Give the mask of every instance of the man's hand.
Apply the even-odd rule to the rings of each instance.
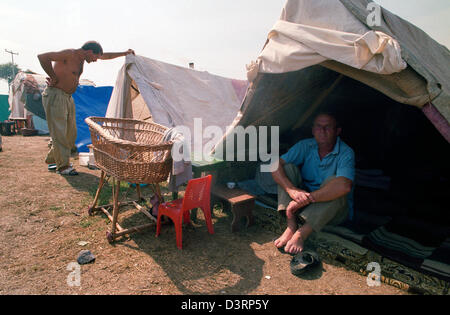
[[[296,188],[294,189],[288,189],[287,192],[292,199],[301,207],[304,207],[308,205],[313,202],[315,202],[313,196],[312,198],[311,194],[303,190]]]
[[[50,78],[52,77],[47,77],[46,80],[47,85],[50,87],[54,87],[56,86],[58,82],[58,78],[56,77]]]

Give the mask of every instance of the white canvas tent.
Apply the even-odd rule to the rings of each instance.
[[[29,121],[30,127],[33,127],[41,133],[48,133],[48,127],[45,118],[45,112],[42,103],[42,93],[47,86],[46,80],[47,76],[34,73],[26,73],[21,71],[16,76],[11,84],[8,100],[10,113],[9,119],[13,120],[20,119],[18,120],[26,119]],[[82,79],[80,81],[80,85],[85,86],[96,86],[91,80]]]
[[[420,108],[445,138],[450,142],[450,53],[448,49],[435,41],[417,27],[382,8],[381,25],[371,27],[367,26],[369,0],[319,0],[315,1],[299,0],[288,0],[278,21],[270,32],[265,46],[255,62],[248,66],[248,79],[251,84],[244,103],[233,124],[234,126],[265,125],[278,121],[282,132],[289,129],[290,118],[295,117],[280,100],[263,100],[259,98],[269,94],[267,87],[269,77],[275,78],[279,82],[294,72],[318,67],[325,72],[324,68],[356,80],[378,91],[399,103],[410,105]],[[311,87],[302,86],[305,93],[301,97],[306,106],[311,105],[318,107],[330,91],[335,90],[341,77],[337,76],[331,81],[326,79],[319,88],[321,92],[308,104],[306,91],[319,85]],[[299,119],[295,119],[294,125],[299,126]],[[307,114],[313,112],[310,106]],[[291,101],[300,99],[290,97]],[[298,104],[296,111],[301,110]],[[305,117],[301,121],[306,121]]]
[[[151,116],[153,121],[166,127],[187,126],[193,136],[194,118],[201,118],[203,127],[210,126],[217,126],[224,130],[233,120],[240,106],[247,87],[247,81],[231,79],[211,74],[204,71],[198,71],[188,68],[181,67],[139,56],[128,55],[125,64],[119,73],[107,111],[106,117],[117,118],[134,118],[144,120]]]
[[[10,106],[9,109],[11,113],[9,119],[26,119],[28,115],[32,115],[25,108],[27,93],[29,91],[33,92],[30,87],[34,87],[35,92],[40,95],[40,94],[46,85],[45,76],[39,75],[27,74],[23,72],[19,72],[16,76],[11,84],[9,96],[9,102]],[[26,83],[28,83],[28,87],[27,87]]]
[[[37,111],[43,111],[41,100],[41,94],[47,86],[45,75],[25,73],[21,71],[16,76],[11,85],[9,96],[10,112],[10,119],[26,119],[28,115],[32,115],[33,113],[27,110],[26,107],[27,101],[35,102],[39,102],[40,106],[35,106]],[[80,85],[87,86],[96,86],[91,80],[80,79]],[[41,116],[37,112],[36,115]],[[28,96],[31,98],[27,100]],[[33,107],[31,103],[31,107]]]
[[[449,147],[450,137],[450,51],[415,26],[382,8],[379,26],[369,26],[367,22],[369,0],[288,0],[278,21],[270,32],[265,46],[255,62],[248,67],[249,88],[232,126],[279,126],[281,155],[300,140],[311,137],[312,120],[318,112],[333,112],[343,127],[342,139],[355,150],[357,174],[354,184],[354,215],[352,222],[346,222],[353,228],[358,228],[358,241],[369,248],[374,249],[384,256],[424,273],[429,273],[446,280],[450,279],[447,240],[450,233],[450,222],[447,218],[450,183]],[[216,152],[223,153],[228,149],[225,143],[234,133],[231,128],[226,137],[216,145]],[[411,245],[417,249],[426,244],[431,251],[413,251]],[[389,232],[381,236],[380,231]]]

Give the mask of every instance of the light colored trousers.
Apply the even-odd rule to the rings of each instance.
[[[50,150],[47,155],[45,163],[50,164],[56,164],[58,170],[69,166],[72,147],[74,147],[77,135],[75,109],[75,105],[72,96],[57,88],[51,87],[47,87],[42,94],[42,101],[46,115],[49,132],[52,139],[52,145]]]
[[[300,220],[310,225],[314,231],[318,232],[326,225],[337,225],[345,221],[348,215],[348,208],[347,195],[328,202],[319,202],[313,203],[297,211],[296,213]],[[285,164],[284,169],[286,175],[294,186],[303,189],[302,187],[303,181],[298,167],[292,164]],[[287,207],[292,200],[288,193],[278,185],[278,211],[286,210]],[[321,188],[334,178],[337,177],[333,176],[328,178],[322,183]]]

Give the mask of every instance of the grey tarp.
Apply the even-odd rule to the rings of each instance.
[[[450,119],[450,51],[444,46],[434,40],[419,28],[390,12],[382,7],[382,14],[383,18],[380,26],[376,26],[370,27],[374,30],[381,31],[397,39],[401,47],[401,51],[402,57],[408,64],[412,68],[427,81],[427,88],[431,102],[445,118],[449,123]],[[367,0],[339,0],[349,11],[363,23],[366,24],[367,16],[368,12],[367,7],[371,1]]]

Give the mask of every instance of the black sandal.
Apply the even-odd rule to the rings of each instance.
[[[57,173],[64,176],[74,176],[79,175],[77,171],[72,167],[70,167],[62,171],[58,171]]]
[[[296,256],[295,255],[291,261],[290,265],[291,273],[294,275],[299,276],[312,269],[320,263],[319,255],[315,252],[306,250],[299,253]]]

